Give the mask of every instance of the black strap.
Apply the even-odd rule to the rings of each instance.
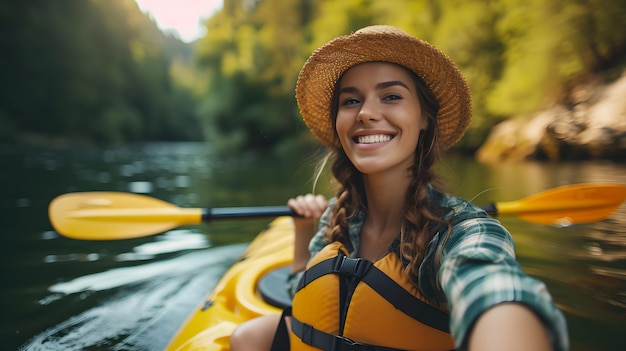
[[[378,268],[374,266],[369,271],[361,280],[367,284],[395,307],[412,318],[426,325],[444,332],[449,333],[449,315],[429,304],[415,297]]]
[[[399,349],[375,345],[359,343],[342,336],[337,336],[315,329],[311,325],[301,322],[294,317],[292,317],[292,330],[294,333],[303,343],[325,351],[403,351]]]
[[[296,288],[296,292],[303,288],[313,281],[327,274],[335,273],[337,274],[359,278],[359,279],[366,275],[372,265],[370,261],[359,258],[350,258],[346,256],[340,251],[337,256],[324,260],[305,270]]]
[[[280,320],[271,345],[270,351],[290,351],[290,346],[289,333],[288,328],[285,321],[286,317],[292,315],[291,306],[283,310]]]

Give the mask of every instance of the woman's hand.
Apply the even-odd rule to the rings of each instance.
[[[317,222],[328,206],[328,202],[324,196],[320,195],[306,194],[288,200],[288,204],[300,217],[294,217],[295,232],[294,251],[294,259],[292,263],[292,272],[296,272],[304,270],[310,258],[310,253],[308,249],[309,242],[315,233]]]
[[[296,220],[304,218],[305,219],[311,219],[315,220],[319,219],[328,206],[328,202],[323,195],[319,195],[308,194],[304,195],[301,195],[294,198],[288,200],[288,206],[292,208],[296,213],[303,217],[301,218],[295,218]]]

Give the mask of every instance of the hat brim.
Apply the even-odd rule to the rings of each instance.
[[[371,26],[350,35],[337,37],[315,51],[307,61],[300,72],[296,87],[296,99],[304,121],[315,137],[327,146],[333,147],[338,145],[331,116],[331,102],[334,88],[341,75],[350,68],[361,63],[378,61],[398,64],[407,68],[415,73],[424,81],[435,96],[440,106],[437,119],[439,129],[438,144],[443,149],[447,149],[461,138],[469,125],[472,113],[470,92],[467,83],[454,63],[441,51],[427,42],[417,39],[394,27],[384,26]]]

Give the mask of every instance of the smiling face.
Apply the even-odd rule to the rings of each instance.
[[[405,172],[414,162],[414,158],[420,132],[428,126],[428,122],[422,114],[416,86],[409,72],[404,68],[395,64],[379,62],[370,62],[357,65],[345,72],[338,86],[338,105],[335,126],[342,147],[349,159],[361,173],[370,174],[394,170]]]

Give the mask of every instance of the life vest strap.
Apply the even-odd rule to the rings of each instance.
[[[292,311],[291,306],[283,310],[280,320],[271,345],[270,351],[290,351],[290,343],[289,332],[288,327],[286,321],[286,317],[292,317]]]
[[[330,334],[319,330],[308,324],[301,322],[292,316],[292,331],[302,342],[313,347],[326,351],[404,351],[400,349],[356,342],[348,338],[342,336]]]
[[[337,256],[326,259],[305,270],[297,286],[296,291],[300,290],[310,283],[324,275],[334,273],[345,276],[355,277],[359,279],[362,279],[373,265],[370,261],[359,258],[352,258],[345,256],[342,252]]]
[[[449,315],[431,305],[412,295],[400,285],[375,266],[363,277],[362,281],[368,285],[385,299],[399,310],[416,320],[426,325],[444,332],[449,333]]]

